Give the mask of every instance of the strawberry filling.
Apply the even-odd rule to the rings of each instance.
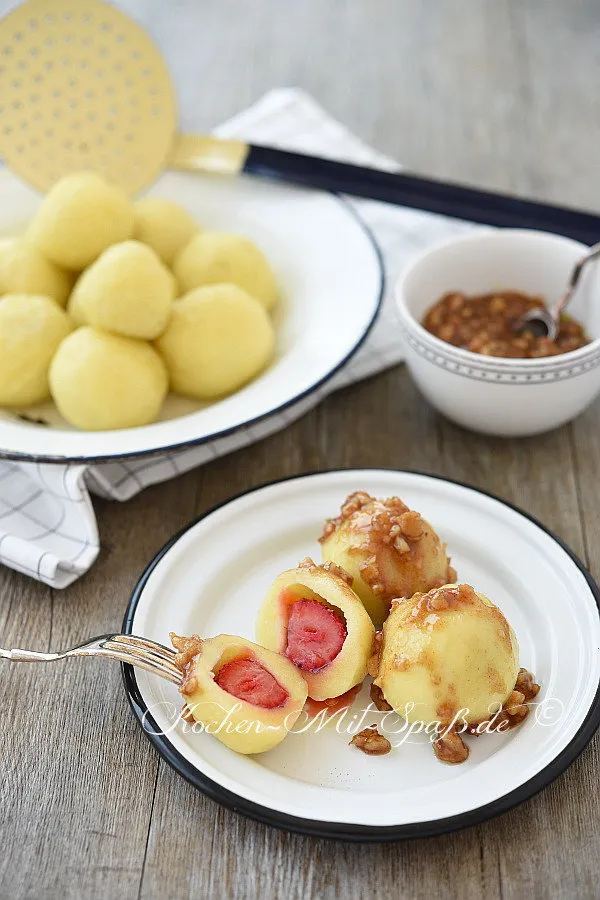
[[[336,697],[318,701],[308,697],[304,708],[309,716],[314,718],[324,710],[327,716],[331,716],[343,709],[350,709],[363,684],[358,684],[343,694]]]
[[[282,706],[288,698],[288,692],[284,689],[270,672],[255,659],[240,657],[229,662],[222,666],[215,675],[215,681],[222,689],[239,699],[266,709],[271,709]]]
[[[330,663],[339,654],[347,634],[345,624],[327,607],[315,600],[299,600],[292,605],[288,621],[287,640],[285,654],[299,669],[309,672],[316,672]]]

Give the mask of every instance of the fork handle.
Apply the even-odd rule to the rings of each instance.
[[[56,660],[61,657],[57,654],[45,653],[16,648],[8,650],[0,649],[0,658],[4,658],[13,661],[33,661],[48,662]]]
[[[121,648],[117,642],[110,640],[119,636],[106,635],[102,640],[106,642],[102,646],[83,645],[62,653],[45,653],[15,648],[8,650],[0,648],[0,658],[12,661],[35,662],[49,662],[79,657],[96,657],[107,658],[144,669],[177,685],[181,684],[181,673],[167,662],[158,658],[145,655],[136,656],[125,645]]]

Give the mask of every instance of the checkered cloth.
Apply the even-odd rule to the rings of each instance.
[[[90,493],[124,502],[149,485],[170,479],[197,466],[266,437],[303,415],[330,393],[402,361],[392,290],[395,280],[408,259],[422,249],[473,225],[379,202],[350,199],[353,206],[372,231],[382,251],[386,269],[387,291],[381,314],[366,343],[336,376],[304,400],[257,424],[239,429],[236,433],[193,448],[152,457],[90,466],[0,462],[0,563],[61,589],[67,586],[89,569],[99,552],[99,536]],[[215,130],[222,137],[239,137],[258,144],[277,146],[393,171],[398,163],[365,145],[301,91],[294,89],[271,90],[258,103]]]

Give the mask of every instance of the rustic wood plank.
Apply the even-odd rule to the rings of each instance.
[[[597,893],[598,855],[596,784],[598,740],[555,786],[499,820],[446,838],[380,847],[362,847],[304,839],[260,826],[215,806],[160,763],[128,713],[117,668],[92,662],[45,668],[4,668],[0,711],[11,727],[0,730],[0,896],[237,897],[415,897],[591,897]],[[283,6],[276,0],[193,2],[189,0],[119,0],[119,5],[144,21],[166,53],[180,92],[183,129],[204,130],[252,102],[271,86],[300,84],[362,136],[415,170],[580,205],[600,205],[596,157],[600,134],[600,111],[593,88],[600,70],[598,35],[600,20],[594,0],[546,1],[417,0],[402,5],[395,0],[308,0]],[[59,648],[92,633],[118,628],[132,584],[149,558],[186,520],[237,492],[270,479],[316,468],[383,465],[419,469],[469,481],[521,504],[566,539],[600,576],[600,514],[595,496],[599,465],[599,404],[570,427],[538,439],[504,442],[473,436],[443,421],[420,399],[405,370],[401,368],[339,393],[286,432],[163,486],[150,489],[126,505],[97,503],[105,550],[90,574],[69,590],[58,594],[4,569],[0,574],[0,633],[3,643]],[[38,699],[34,716],[24,702],[35,688]],[[13,3],[0,0],[0,13]]]
[[[3,760],[0,807],[0,826],[3,852],[0,856],[0,896],[103,896],[136,897],[140,881],[158,761],[133,719],[124,698],[119,665],[98,660],[78,660],[41,667],[22,665],[3,668],[2,714],[7,727],[0,729],[0,754]],[[147,491],[127,505],[97,503],[105,541],[102,553],[92,572],[69,590],[52,594],[48,588],[2,570],[2,579],[7,588],[1,594],[2,642],[12,646],[59,649],[69,647],[92,635],[120,630],[125,604],[141,568],[169,536],[189,519],[193,512],[196,474]]]
[[[570,426],[570,431],[577,483],[579,488],[578,494],[582,517],[584,549],[590,570],[596,579],[600,579],[600,507],[596,490],[600,469],[600,444],[598,440],[600,421],[600,402],[596,402]]]

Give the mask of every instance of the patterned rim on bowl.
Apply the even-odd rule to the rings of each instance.
[[[404,340],[409,347],[421,356],[438,367],[468,379],[496,383],[506,383],[516,385],[542,384],[559,381],[579,376],[600,365],[600,341],[595,341],[589,345],[588,354],[574,362],[569,360],[570,353],[544,359],[519,363],[512,360],[508,367],[505,360],[500,364],[496,358],[470,352],[464,362],[452,353],[453,345],[445,345],[451,349],[447,350],[439,346],[444,343],[436,339],[435,343],[418,337],[401,322],[401,328]],[[535,368],[530,364],[535,361]]]

